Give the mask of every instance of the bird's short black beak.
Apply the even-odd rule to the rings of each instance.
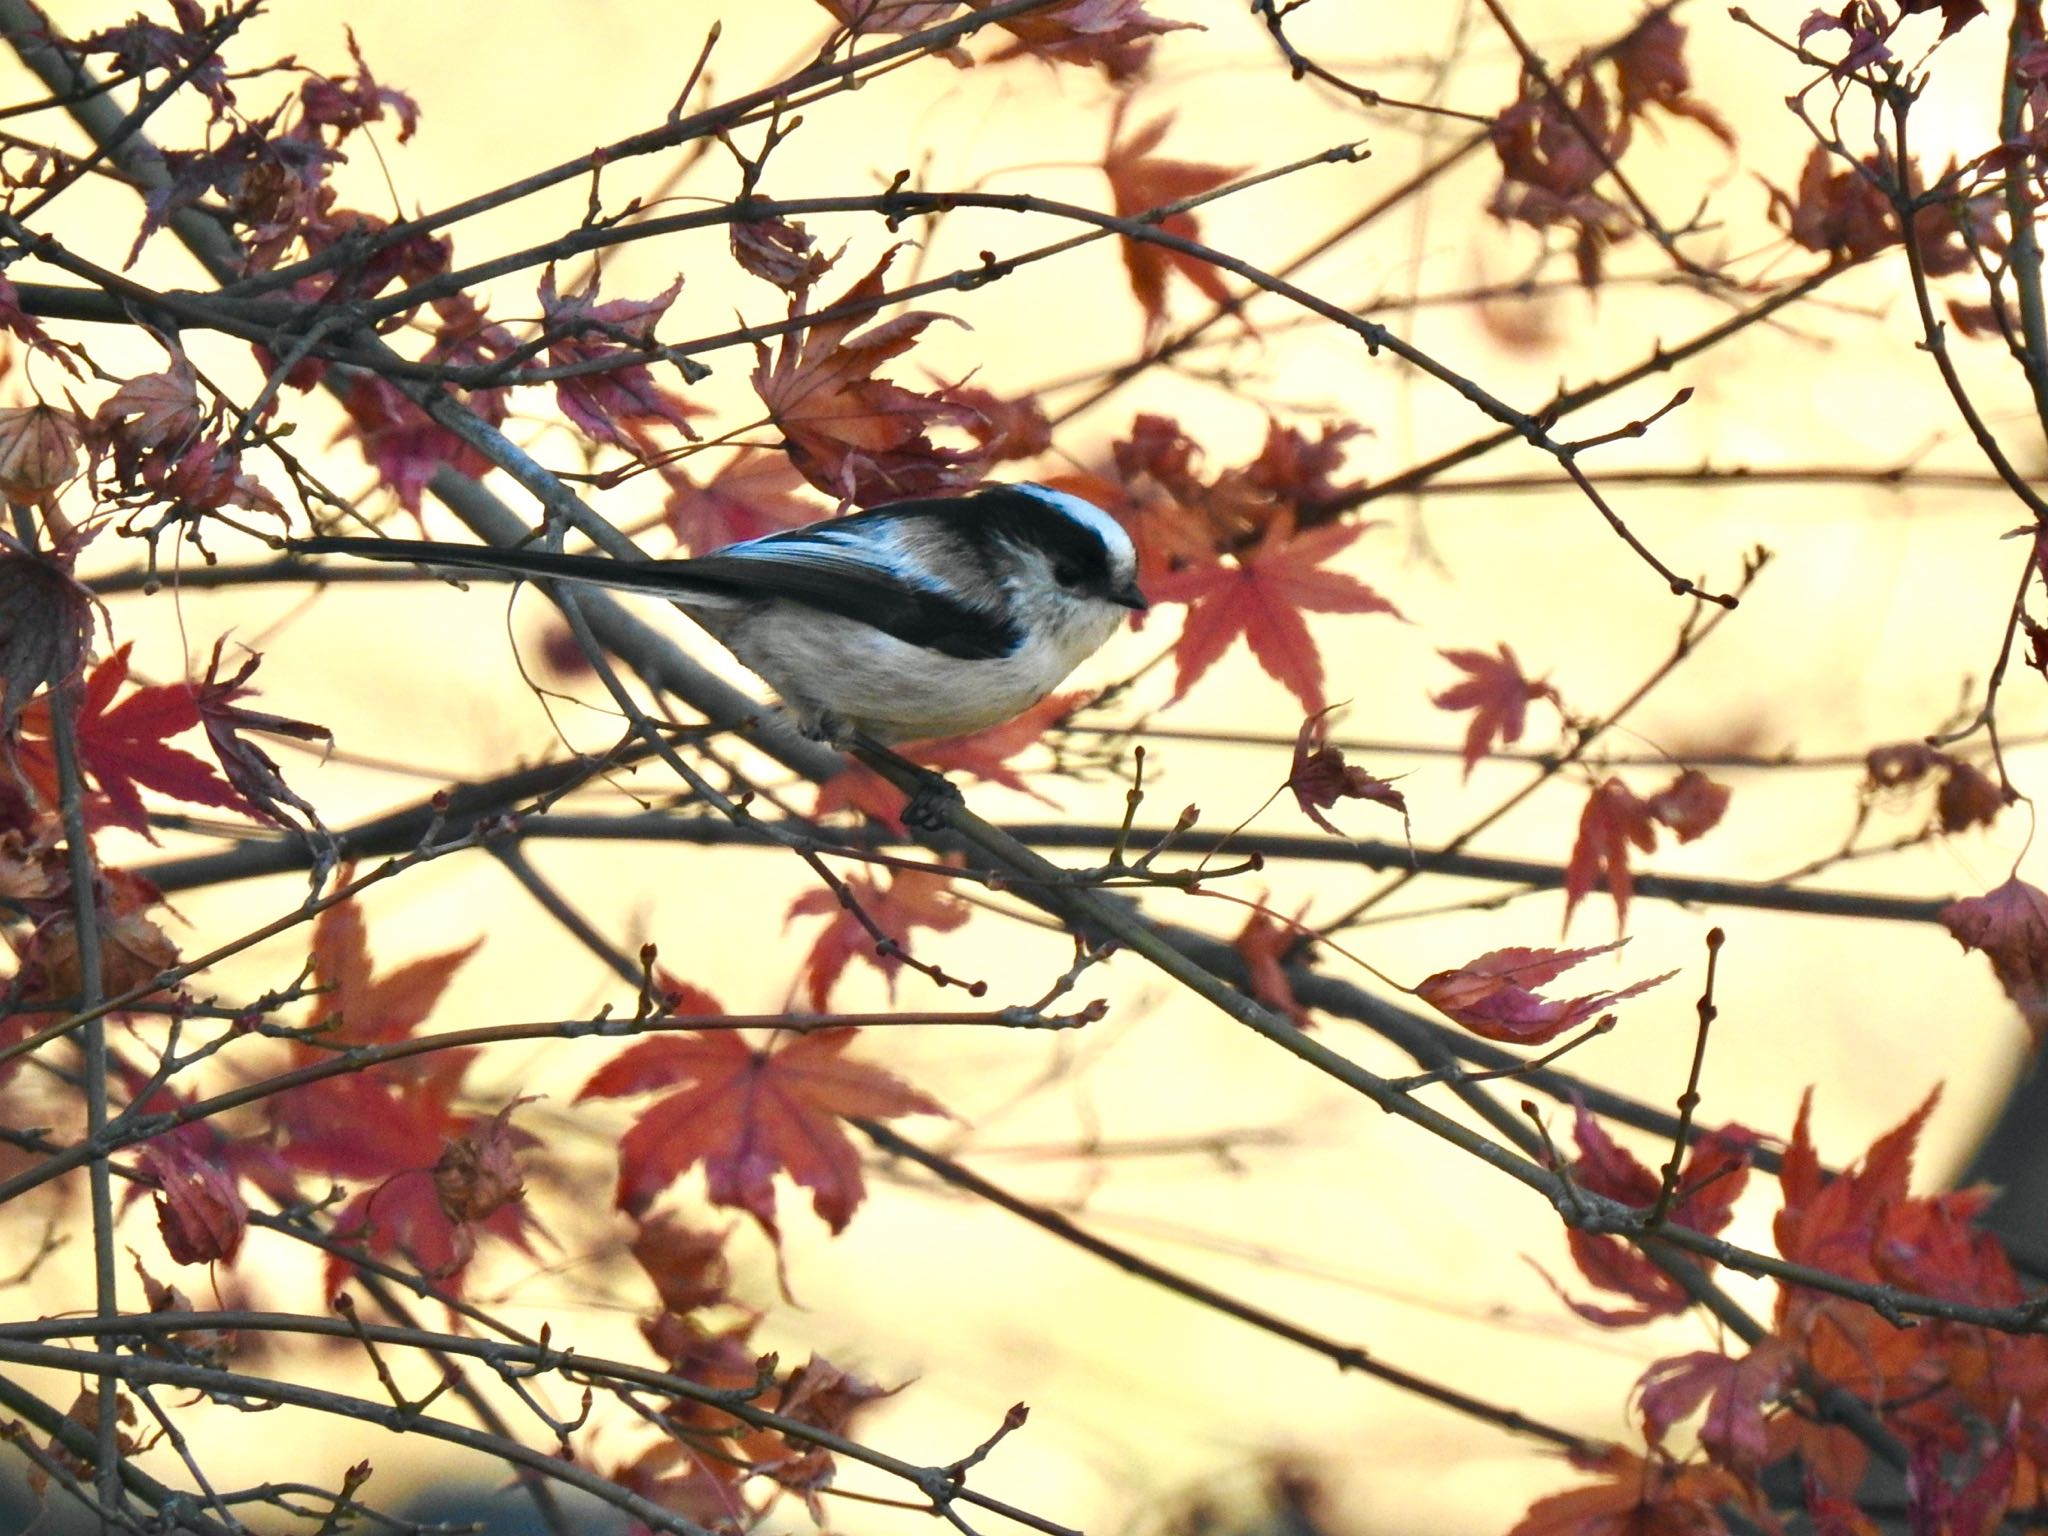
[[[1129,609],[1140,612],[1147,611],[1151,605],[1133,580],[1108,594],[1112,601]]]

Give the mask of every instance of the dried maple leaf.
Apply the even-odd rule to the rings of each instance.
[[[86,807],[89,825],[117,825],[152,838],[140,792],[145,787],[189,803],[238,810],[249,809],[240,795],[207,762],[166,742],[200,723],[194,691],[183,683],[137,688],[115,703],[128,674],[129,644],[125,644],[91,671],[83,686],[75,727],[80,763],[99,796]],[[59,794],[54,751],[49,742],[49,701],[46,695],[23,711],[19,719],[24,735],[15,752],[18,771],[46,805],[57,805]]]
[[[474,1137],[509,1137],[511,1146],[526,1145],[530,1140],[491,1119],[457,1120],[431,1149],[425,1142],[425,1127],[395,1115],[387,1117],[386,1134],[394,1138],[387,1151],[395,1159],[424,1160],[423,1165],[404,1167],[351,1198],[333,1217],[332,1235],[339,1242],[361,1248],[374,1257],[404,1260],[444,1289],[460,1295],[462,1273],[474,1256],[480,1236],[490,1234],[530,1253],[534,1223],[522,1199],[514,1169],[509,1197],[483,1208],[474,1220],[448,1205],[441,1166],[450,1149]],[[323,1292],[331,1300],[356,1268],[343,1252],[328,1256]],[[510,1167],[510,1153],[486,1150],[475,1156]]]
[[[1877,178],[1888,173],[1875,166],[1855,167],[1838,163],[1825,146],[1815,145],[1804,164],[1795,194],[1787,194],[1767,184],[1769,215],[1796,244],[1842,261],[1860,261],[1895,243],[1900,239],[1892,208]]]
[[[27,406],[0,407],[0,496],[40,506],[77,473],[83,437],[82,425],[76,413],[39,403]]]
[[[951,932],[966,923],[970,909],[953,892],[951,880],[938,873],[921,870],[898,870],[886,883],[856,873],[844,878],[848,896],[866,913],[871,922],[900,946],[913,928],[924,927],[936,932]],[[875,966],[892,984],[903,963],[900,954],[881,948],[852,909],[830,888],[806,892],[790,907],[790,917],[831,914],[831,920],[815,941],[803,967],[811,1008],[826,1010],[831,990],[850,961],[859,956]]]
[[[137,1167],[157,1184],[156,1206],[159,1228],[169,1256],[179,1264],[205,1264],[234,1261],[246,1231],[248,1211],[232,1171],[207,1157],[182,1138],[166,1137],[149,1142],[137,1157]]]
[[[1504,177],[1487,208],[1496,218],[1521,222],[1542,229],[1559,224],[1576,231],[1576,253],[1581,282],[1589,288],[1598,285],[1601,256],[1607,246],[1628,238],[1634,229],[1624,209],[1592,190],[1624,152],[1631,138],[1631,119],[1613,109],[1607,91],[1589,70],[1577,76],[1569,106],[1558,88],[1525,73],[1517,100],[1496,116],[1490,134]]]
[[[874,1402],[892,1396],[900,1387],[885,1389],[846,1373],[815,1353],[783,1383],[774,1411],[786,1418],[842,1437],[847,1433],[856,1414]],[[781,1486],[800,1494],[815,1525],[822,1531],[830,1525],[819,1494],[835,1476],[836,1466],[832,1452],[815,1441],[786,1435],[782,1456],[754,1461],[757,1470],[766,1472]]]
[[[1692,842],[1719,823],[1730,799],[1730,791],[1694,769],[1685,769],[1666,787],[1652,795],[1645,803],[1651,818],[1671,830],[1682,844]]]
[[[1619,85],[1619,108],[1624,117],[1641,116],[1651,104],[1696,122],[1732,148],[1736,137],[1723,116],[1692,94],[1692,78],[1683,52],[1688,30],[1665,11],[1653,11],[1611,53]]]
[[[1026,394],[1007,399],[997,396],[992,391],[963,382],[943,386],[942,397],[972,413],[961,425],[978,444],[989,463],[1038,458],[1051,449],[1051,422],[1036,395]]]
[[[1183,696],[1241,634],[1264,669],[1293,692],[1307,714],[1324,709],[1322,660],[1303,617],[1305,612],[1385,613],[1400,618],[1398,608],[1356,578],[1320,566],[1366,531],[1370,524],[1332,525],[1296,534],[1283,514],[1256,546],[1231,559],[1176,571],[1158,580],[1151,594],[1154,602],[1180,602],[1189,606],[1182,632],[1174,648],[1176,671],[1175,700]]]
[[[1936,800],[1936,822],[1945,833],[1958,833],[1976,825],[1989,825],[2014,797],[1973,765],[1918,741],[1874,748],[1866,755],[1866,778],[1861,792],[1866,802],[1890,791],[1917,786],[1930,778],[1940,780]]]
[[[616,1204],[636,1217],[691,1167],[703,1164],[711,1203],[745,1210],[778,1242],[773,1178],[780,1171],[811,1192],[813,1208],[835,1234],[844,1228],[865,1194],[859,1155],[838,1121],[852,1117],[890,1118],[917,1113],[944,1114],[942,1106],[882,1069],[843,1058],[859,1031],[849,1027],[818,1031],[758,1050],[732,1030],[646,1040],[623,1051],[587,1081],[576,1101],[666,1090],[623,1134]]]
[[[1618,950],[1624,940],[1612,944],[1577,950],[1512,947],[1489,952],[1461,967],[1432,974],[1414,989],[1416,995],[1465,1028],[1485,1038],[1516,1044],[1543,1044],[1614,1004],[1649,989],[1677,973],[1667,972],[1613,991],[1600,992],[1571,999],[1546,999],[1533,990],[1586,959]]]
[[[1902,15],[1918,14],[1939,9],[1943,17],[1943,25],[1940,37],[1945,39],[1979,16],[1986,14],[1987,10],[1984,0],[1899,0],[1899,7]]]
[[[666,291],[650,299],[597,302],[597,281],[574,295],[558,296],[553,265],[546,267],[539,288],[550,366],[563,367],[590,361],[617,360],[617,367],[557,381],[556,398],[564,414],[592,439],[632,450],[646,446],[645,427],[652,422],[665,422],[689,438],[697,435],[687,419],[703,409],[678,399],[656,383],[646,361],[628,361],[660,349],[654,329],[679,293],[683,280],[680,274]]]
[[[1142,219],[1157,208],[1215,190],[1244,174],[1245,167],[1189,162],[1154,155],[1174,121],[1173,114],[1164,115],[1120,140],[1126,98],[1120,98],[1111,125],[1111,138],[1101,165],[1111,187],[1115,214],[1124,219]],[[1165,291],[1169,275],[1176,271],[1206,297],[1219,305],[1228,299],[1228,289],[1219,270],[1202,258],[1158,244],[1127,238],[1122,241],[1123,258],[1134,294],[1145,315],[1148,333],[1156,331],[1165,321]],[[1151,221],[1163,232],[1188,240],[1199,240],[1200,230],[1194,211],[1184,210]]]
[[[2001,986],[2019,1010],[2036,1044],[2048,1033],[2048,894],[2015,877],[1981,896],[1958,900],[1943,908],[1938,919],[1965,949],[1984,951]]]
[[[730,244],[733,256],[742,269],[793,295],[805,292],[832,266],[834,260],[816,249],[816,239],[797,221],[773,217],[745,217],[746,202],[736,206],[739,214],[730,226]]]
[[[286,784],[276,763],[260,746],[240,734],[245,731],[290,737],[302,741],[332,741],[332,732],[323,726],[243,707],[235,701],[256,692],[245,685],[262,660],[253,650],[233,677],[220,676],[225,639],[216,641],[203,682],[195,690],[196,707],[210,743],[228,781],[255,814],[286,828],[300,825],[284,813],[287,806],[298,812],[306,827],[324,836],[328,835],[315,807]]]
[[[419,113],[417,102],[409,94],[380,84],[372,74],[358,46],[352,28],[345,28],[348,49],[357,67],[354,74],[336,77],[314,74],[301,84],[300,98],[304,124],[334,129],[337,143],[370,122],[382,120],[388,108],[398,124],[397,141],[404,144],[416,130]]]
[[[169,368],[128,379],[102,403],[92,418],[90,433],[94,441],[112,445],[118,462],[138,463],[141,452],[182,445],[197,433],[203,421],[193,371],[182,351],[174,351]]]
[[[818,0],[825,10],[854,34],[900,35],[920,31],[946,20],[958,10],[962,0]]]
[[[1566,927],[1578,902],[1598,884],[1604,884],[1616,903],[1617,930],[1625,925],[1627,907],[1633,893],[1633,876],[1629,864],[1629,847],[1648,853],[1656,847],[1656,828],[1661,824],[1675,833],[1681,842],[1691,842],[1718,823],[1728,803],[1730,791],[1688,768],[1647,800],[1638,797],[1620,779],[1611,777],[1596,786],[1582,812],[1577,835],[1565,873]]]
[[[875,369],[906,351],[933,320],[954,318],[931,311],[908,311],[854,334],[883,292],[883,277],[902,246],[886,250],[871,271],[826,308],[851,310],[842,318],[817,321],[781,339],[775,352],[757,341],[752,384],[783,436],[791,459],[810,483],[838,498],[864,505],[965,487],[980,479],[982,451],[949,449],[933,444],[925,433],[935,425],[963,428],[976,416],[970,408],[878,378]],[[792,294],[789,315],[793,321],[807,313],[804,294]]]
[[[993,56],[996,63],[1027,54],[1055,63],[1100,66],[1112,80],[1125,80],[1145,68],[1156,36],[1185,28],[1201,29],[1195,23],[1166,20],[1147,11],[1145,0],[1068,0],[998,23],[1018,41]],[[995,0],[965,0],[971,9],[983,9]]]
[[[1431,699],[1435,706],[1452,711],[1473,710],[1463,746],[1462,757],[1467,778],[1477,762],[1501,745],[1511,745],[1522,739],[1528,703],[1545,698],[1562,707],[1558,691],[1546,681],[1531,681],[1525,677],[1511,648],[1501,642],[1497,657],[1474,649],[1443,650],[1438,653],[1469,676]]]
[[[1336,835],[1345,835],[1321,813],[1342,798],[1360,798],[1386,805],[1407,818],[1406,798],[1387,781],[1375,777],[1361,767],[1347,764],[1341,751],[1327,744],[1327,718],[1335,705],[1307,716],[1297,736],[1287,785],[1303,813],[1317,826]]]
[[[141,461],[141,482],[153,500],[167,504],[171,517],[184,518],[194,513],[234,507],[266,513],[284,521],[283,505],[258,481],[242,470],[240,452],[230,452],[221,440],[210,436],[198,439],[175,454],[168,451],[147,454]]]

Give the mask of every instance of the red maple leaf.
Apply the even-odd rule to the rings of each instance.
[[[748,1211],[770,1237],[779,1240],[773,1178],[780,1171],[811,1192],[813,1207],[835,1234],[844,1228],[865,1194],[859,1156],[838,1121],[850,1117],[892,1118],[915,1113],[944,1114],[942,1106],[880,1068],[843,1058],[859,1031],[846,1026],[808,1034],[763,1049],[750,1046],[735,1030],[646,1040],[628,1048],[593,1075],[576,1100],[668,1090],[642,1113],[621,1139],[616,1205],[636,1217],[690,1168],[703,1164],[711,1203]]]
[[[295,1166],[346,1179],[382,1179],[401,1169],[432,1168],[442,1139],[461,1126],[450,1107],[475,1052],[457,1049],[437,1052],[307,1084],[267,1100],[274,1123],[286,1138],[285,1153]],[[290,1049],[295,1065],[327,1060],[336,1045],[376,1044],[408,1039],[431,1012],[456,970],[477,950],[480,940],[458,949],[418,959],[379,977],[369,954],[361,907],[352,899],[329,908],[315,921],[311,957],[313,980],[322,990],[308,1027],[319,1039],[294,1043]],[[338,878],[345,884],[352,872],[344,867]]]
[[[628,1250],[653,1282],[665,1313],[678,1316],[728,1300],[732,1272],[724,1249],[733,1227],[712,1231],[695,1228],[663,1213],[641,1224]]]
[[[598,302],[596,280],[584,291],[563,298],[557,294],[553,264],[545,268],[538,292],[549,342],[549,366],[561,367],[589,361],[619,359],[619,367],[557,381],[557,401],[566,416],[593,439],[631,449],[646,446],[645,426],[663,421],[688,437],[696,436],[687,419],[703,409],[681,400],[657,384],[646,362],[623,361],[656,348],[655,327],[681,289],[682,276],[653,299]]]
[[[1639,1379],[1636,1390],[1648,1440],[1660,1446],[1672,1427],[1705,1404],[1708,1408],[1699,1439],[1715,1460],[1739,1475],[1753,1479],[1769,1458],[1769,1440],[1764,1411],[1792,1378],[1796,1361],[1782,1343],[1766,1334],[1742,1357],[1733,1357],[1716,1350],[1696,1351],[1656,1361]]]
[[[1162,116],[1119,142],[1127,98],[1120,98],[1111,124],[1111,139],[1101,165],[1109,181],[1116,215],[1126,219],[1139,219],[1154,209],[1211,191],[1242,175],[1245,168],[1183,161],[1154,155],[1174,121],[1172,113]],[[1213,303],[1224,303],[1229,293],[1220,271],[1202,258],[1154,243],[1126,238],[1121,247],[1133,292],[1145,314],[1148,331],[1156,330],[1165,320],[1165,291],[1169,275],[1177,271]],[[1155,221],[1161,231],[1189,240],[1200,239],[1196,214],[1186,209]]]
[[[821,515],[820,509],[799,494],[805,482],[785,452],[744,447],[701,484],[693,482],[676,466],[665,467],[671,490],[661,514],[686,554],[704,554],[729,544],[809,523]]]
[[[1287,783],[1303,813],[1317,826],[1336,835],[1344,834],[1320,812],[1342,798],[1360,798],[1384,804],[1407,818],[1405,796],[1387,781],[1377,778],[1359,766],[1347,764],[1341,751],[1327,744],[1327,718],[1334,706],[1307,716],[1297,736]]]
[[[152,838],[140,791],[147,788],[186,802],[245,812],[254,809],[209,763],[166,742],[201,723],[194,690],[183,683],[141,687],[114,702],[128,676],[130,644],[125,644],[92,670],[85,682],[75,725],[81,767],[100,794],[86,807],[89,826],[121,826]],[[15,752],[19,772],[45,804],[56,806],[59,796],[54,749],[50,743],[49,701],[45,696],[21,712],[23,737]]]
[[[378,1257],[402,1259],[446,1289],[459,1295],[461,1274],[475,1254],[479,1235],[493,1235],[529,1252],[534,1224],[526,1207],[516,1165],[516,1152],[532,1144],[532,1139],[508,1124],[514,1103],[492,1116],[452,1117],[437,1127],[430,1118],[393,1115],[386,1122],[384,1155],[399,1168],[355,1196],[334,1217],[332,1236]],[[331,1300],[356,1267],[344,1254],[331,1253],[326,1266],[325,1293]]]
[[[1251,993],[1259,1001],[1289,1019],[1297,1028],[1307,1029],[1311,1022],[1308,1010],[1297,999],[1285,969],[1286,961],[1295,957],[1304,942],[1298,915],[1294,924],[1279,919],[1260,906],[1253,908],[1245,926],[1232,942],[1246,969]]]
[[[1876,1140],[1854,1170],[1832,1175],[1823,1172],[1810,1129],[1812,1090],[1804,1093],[1794,1131],[1781,1160],[1779,1178],[1784,1203],[1772,1227],[1777,1248],[1785,1258],[1853,1279],[1874,1281],[1880,1278],[1874,1253],[1884,1215],[1906,1198],[1917,1139],[1941,1094],[1937,1086],[1908,1118]]]
[[[858,873],[845,877],[847,891],[876,927],[900,945],[913,927],[924,927],[940,933],[955,930],[967,921],[969,909],[952,891],[952,882],[944,875],[922,870],[896,870],[886,884]],[[806,892],[791,906],[790,917],[830,913],[833,918],[816,940],[804,964],[810,1006],[821,1012],[827,1008],[830,991],[851,959],[864,958],[893,982],[903,963],[899,954],[881,949],[854,911],[830,888]]]
[[[1639,797],[1618,778],[1610,777],[1594,788],[1581,815],[1577,836],[1565,871],[1566,927],[1578,902],[1598,884],[1604,884],[1616,903],[1617,931],[1625,925],[1626,911],[1633,892],[1633,877],[1628,858],[1631,846],[1648,853],[1656,847],[1656,829],[1661,824],[1674,832],[1681,843],[1695,840],[1719,822],[1729,800],[1729,790],[1688,768],[1646,801]]]
[[[1638,994],[1677,974],[1670,971],[1613,991],[1590,994],[1568,1000],[1543,998],[1533,990],[1586,959],[1621,948],[1619,942],[1587,949],[1507,948],[1486,953],[1463,967],[1435,973],[1416,986],[1415,994],[1461,1025],[1484,1038],[1519,1044],[1543,1044],[1619,1001]]]
[[[1320,566],[1367,530],[1367,524],[1332,525],[1296,534],[1288,516],[1276,517],[1258,544],[1230,559],[1182,569],[1159,578],[1152,595],[1154,602],[1180,602],[1189,606],[1182,633],[1174,648],[1177,669],[1174,699],[1181,698],[1241,634],[1264,669],[1292,691],[1308,714],[1324,709],[1322,660],[1303,616],[1305,612],[1387,613],[1399,617],[1398,608],[1356,578]]]
[[[170,1257],[179,1264],[233,1262],[247,1228],[248,1211],[232,1171],[202,1154],[188,1139],[166,1136],[149,1142],[137,1156],[137,1166],[157,1184],[156,1208],[160,1231]]]
[[[907,350],[930,322],[954,318],[931,311],[909,311],[853,334],[868,316],[861,306],[877,301],[900,245],[890,247],[867,275],[827,308],[852,310],[842,318],[812,323],[801,332],[784,336],[774,353],[757,341],[753,385],[776,425],[783,431],[791,460],[811,484],[840,499],[863,505],[964,487],[978,480],[984,451],[948,449],[931,443],[925,432],[935,424],[964,428],[979,415],[970,407],[875,377],[877,367]],[[793,321],[805,314],[805,295],[796,293],[789,304]]]
[[[1502,642],[1496,656],[1477,650],[1443,650],[1438,653],[1469,676],[1431,699],[1437,707],[1451,711],[1474,710],[1463,745],[1462,757],[1466,774],[1498,745],[1512,745],[1521,739],[1525,726],[1527,704],[1543,697],[1560,704],[1558,691],[1546,681],[1531,681],[1524,676],[1512,650]]]
[[[2037,1046],[2048,1031],[2048,894],[2015,876],[1982,896],[1957,900],[1942,909],[1938,919],[1965,949],[1983,951],[1989,958],[1997,980],[2019,1010]]]
[[[1599,1474],[1600,1481],[1537,1500],[1508,1536],[1727,1536],[1729,1527],[1720,1510],[1724,1503],[1752,1509],[1759,1500],[1749,1485],[1717,1465],[1673,1461],[1662,1454],[1645,1457],[1619,1446],[1608,1446],[1599,1454],[1573,1453],[1570,1459],[1579,1469]]]
[[[1170,31],[1199,26],[1195,23],[1171,21],[1155,16],[1146,9],[1145,0],[1069,0],[998,23],[1018,41],[994,55],[993,63],[1027,54],[1060,64],[1099,65],[1112,79],[1123,80],[1143,69],[1149,58],[1154,36]],[[966,0],[971,10],[984,8],[994,0]]]
[[[1567,1233],[1568,1247],[1581,1274],[1598,1287],[1630,1298],[1634,1306],[1613,1309],[1577,1301],[1559,1291],[1561,1299],[1583,1318],[1605,1327],[1629,1327],[1682,1312],[1692,1305],[1691,1295],[1673,1276],[1623,1238],[1573,1229]],[[1724,1228],[1747,1181],[1749,1161],[1758,1137],[1745,1128],[1734,1124],[1700,1135],[1683,1162],[1667,1218],[1670,1224],[1712,1236]],[[1580,1154],[1569,1169],[1571,1180],[1582,1188],[1637,1208],[1652,1205],[1661,1189],[1661,1179],[1624,1148],[1581,1105],[1576,1108],[1574,1131]]]

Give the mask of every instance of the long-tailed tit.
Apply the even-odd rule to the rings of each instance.
[[[1115,519],[1085,499],[1035,484],[989,486],[968,495],[909,500],[751,540],[696,558],[648,561],[392,539],[318,538],[291,541],[294,550],[491,572],[502,576],[575,581],[667,597],[779,692],[807,733],[843,744],[858,733],[883,743],[965,734],[1011,718],[1046,695],[1115,632],[1127,612],[1149,606],[1136,584],[1137,551]]]

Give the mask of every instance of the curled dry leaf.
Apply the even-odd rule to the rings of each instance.
[[[0,493],[10,499],[35,504],[44,502],[76,474],[83,440],[82,425],[76,413],[39,403],[29,406],[0,408]]]
[[[805,293],[831,267],[833,259],[816,250],[816,240],[799,222],[773,217],[740,217],[736,217],[730,228],[730,241],[733,257],[744,270],[793,295]],[[738,211],[744,216],[747,204],[741,203]]]
[[[1987,954],[2000,985],[2018,1008],[2036,1044],[2048,1033],[2048,894],[2015,877],[1981,896],[1959,900],[1942,909],[1938,919],[1965,948]]]
[[[1320,813],[1341,798],[1361,798],[1385,805],[1407,818],[1405,796],[1387,781],[1373,776],[1360,766],[1347,764],[1341,751],[1327,744],[1327,718],[1336,705],[1308,716],[1299,730],[1287,783],[1303,813],[1321,829],[1342,836],[1341,830]]]
[[[206,1264],[232,1261],[237,1255],[247,1228],[248,1212],[233,1172],[210,1160],[184,1139],[168,1136],[148,1143],[138,1157],[138,1166],[157,1182],[156,1209],[160,1231],[169,1255],[178,1264]]]
[[[1567,1000],[1545,998],[1533,990],[1587,959],[1619,950],[1624,940],[1578,951],[1517,947],[1488,952],[1462,967],[1433,974],[1415,988],[1415,994],[1460,1025],[1485,1038],[1517,1044],[1542,1044],[1620,1001],[1643,992],[1676,974],[1670,971],[1612,991],[1598,992]]]

